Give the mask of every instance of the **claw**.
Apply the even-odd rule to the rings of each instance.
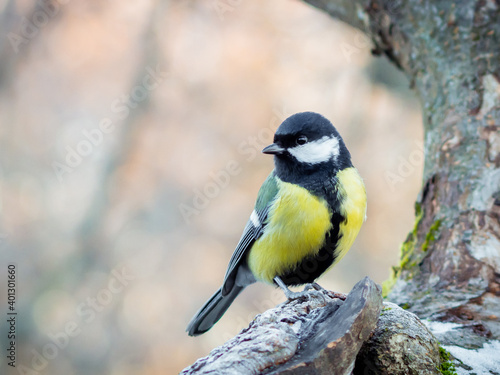
[[[318,284],[319,283],[313,282],[313,283],[307,284],[304,289],[305,290],[309,290],[314,289],[318,291],[327,292],[329,292]]]
[[[305,299],[309,299],[313,295],[319,296],[323,299],[325,304],[327,303],[324,293],[328,292],[316,283],[308,284],[305,287],[303,291],[299,292],[294,292],[290,290],[278,276],[273,279],[276,283],[283,291],[289,302],[290,301],[304,298]],[[315,289],[316,291],[310,292],[311,289]]]
[[[304,291],[315,289],[316,291],[320,291],[326,294],[333,299],[340,299],[344,302],[346,300],[347,296],[346,294],[330,291],[325,289],[317,283],[313,282],[314,283],[307,284],[304,289]]]

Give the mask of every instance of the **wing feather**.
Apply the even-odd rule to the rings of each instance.
[[[231,258],[227,269],[222,288],[222,296],[227,295],[232,289],[236,279],[237,270],[245,259],[254,242],[261,237],[267,224],[267,216],[274,200],[279,190],[276,181],[274,170],[267,178],[259,190],[258,197],[251,219],[247,222],[242,235]]]

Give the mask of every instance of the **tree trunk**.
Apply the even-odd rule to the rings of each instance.
[[[311,4],[365,32],[374,42],[374,54],[384,54],[407,75],[422,104],[425,133],[425,163],[422,189],[415,205],[416,221],[414,228],[402,246],[400,266],[394,267],[393,278],[384,284],[384,291],[387,299],[407,308],[421,317],[464,324],[461,335],[443,335],[440,342],[465,347],[478,347],[487,340],[500,338],[500,37],[500,0],[437,1],[423,0],[383,0],[379,1],[357,0],[306,0]]]

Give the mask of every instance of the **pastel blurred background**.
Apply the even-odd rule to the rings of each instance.
[[[8,368],[4,353],[0,358],[0,373],[19,374],[20,368],[51,375],[92,374],[175,374],[244,328],[255,315],[285,300],[281,292],[268,285],[257,284],[245,290],[211,332],[192,339],[183,331],[194,313],[220,285],[230,257],[252,209],[258,189],[274,165],[271,157],[260,153],[281,121],[293,113],[310,110],[324,114],[339,129],[365,182],[368,195],[368,219],[349,254],[319,282],[325,287],[345,293],[366,274],[379,283],[390,277],[390,266],[398,264],[399,246],[413,225],[413,204],[421,185],[422,158],[422,121],[418,103],[405,77],[384,59],[371,57],[369,41],[360,33],[298,0],[248,1],[53,1],[0,0],[0,278],[0,286],[6,283],[8,262],[17,263],[17,369]],[[0,341],[5,354],[7,342],[6,287],[0,288]]]

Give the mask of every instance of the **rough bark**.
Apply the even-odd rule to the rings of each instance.
[[[364,375],[375,374],[406,375],[439,374],[442,363],[439,344],[436,338],[417,316],[392,303],[385,302],[382,306],[381,290],[372,280],[366,278],[357,283],[344,302],[334,297],[328,292],[309,292],[306,298],[284,303],[257,316],[250,325],[234,338],[184,370],[181,374],[251,374],[296,375],[345,374]]]
[[[365,278],[354,286],[345,301],[331,297],[328,293],[318,292],[310,292],[307,298],[284,303],[257,316],[251,324],[234,338],[184,370],[181,374],[285,374],[289,375],[308,374],[351,374],[357,355],[363,344],[370,336],[377,324],[382,307],[381,290],[372,280]]]
[[[357,357],[354,371],[354,375],[414,375],[437,374],[441,364],[439,344],[436,338],[415,314],[409,312],[392,303],[385,302],[380,318],[372,335],[364,344]]]
[[[383,286],[388,299],[425,318],[464,324],[463,338],[453,343],[465,347],[469,341],[480,345],[486,341],[500,338],[500,75],[500,2],[496,0],[439,1],[421,0],[345,0],[306,0],[311,4],[363,31],[373,40],[375,54],[383,54],[406,74],[421,102],[424,121],[425,164],[422,189],[416,203],[416,224],[402,247],[401,264],[394,268],[393,278]],[[443,344],[447,344],[448,337],[442,337]]]

